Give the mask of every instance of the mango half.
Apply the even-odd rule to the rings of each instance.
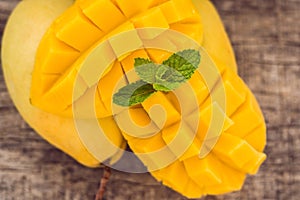
[[[127,143],[157,180],[190,198],[197,198],[207,194],[220,194],[240,189],[247,174],[255,174],[266,157],[263,151],[266,140],[264,119],[254,96],[238,75],[233,51],[218,15],[208,0],[155,0],[137,1],[115,0],[78,0],[74,2],[67,0],[27,0],[20,3],[9,19],[3,38],[2,57],[4,75],[9,91],[16,106],[23,117],[42,137],[83,164],[92,167],[108,160],[112,163],[119,159]],[[184,99],[188,97],[185,88],[180,88],[173,93],[157,93],[141,104],[128,110],[134,122],[142,126],[152,122],[152,132],[136,135],[120,127],[125,116],[123,109],[114,110],[112,95],[120,87],[137,80],[136,76],[131,74],[135,57],[149,58],[159,63],[169,56],[171,52],[150,48],[145,48],[145,44],[157,40],[176,49],[181,41],[160,39],[164,31],[169,29],[179,32],[189,37],[206,51],[213,61],[220,75],[210,83],[213,87],[209,88],[201,74],[195,73],[188,83],[197,103],[194,107],[190,106],[184,113],[175,93]],[[213,115],[225,121],[214,145],[210,145],[209,132]],[[93,135],[94,129],[90,127],[94,122],[102,127],[103,134],[116,148],[108,149],[107,141],[96,139]],[[87,102],[91,99],[95,113],[84,112],[74,113],[74,109]],[[178,146],[172,146],[172,142],[177,136],[179,132],[180,140],[190,142],[184,152],[178,153]],[[156,104],[165,110],[165,120],[161,120],[159,111],[152,111]],[[204,145],[212,147],[203,157],[198,155]],[[120,33],[128,34],[131,39],[124,44],[124,39],[117,38]],[[78,123],[85,124],[85,129],[83,135],[78,134]],[[147,31],[148,27],[160,29],[162,33]],[[81,67],[87,63],[96,67],[86,70]],[[164,148],[163,154],[151,154]],[[101,55],[93,57],[100,47]],[[166,160],[171,160],[167,165],[161,164]],[[227,103],[222,105],[223,94]],[[88,144],[84,138],[88,137]]]

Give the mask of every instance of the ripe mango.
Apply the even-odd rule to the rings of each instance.
[[[78,0],[74,2],[67,0],[28,0],[20,3],[13,13],[8,22],[3,39],[2,56],[5,79],[12,98],[22,116],[41,136],[85,165],[93,167],[104,161],[116,162],[122,154],[126,143],[144,164],[153,176],[159,181],[189,198],[197,198],[207,194],[222,194],[240,189],[247,174],[255,174],[266,157],[263,151],[266,140],[264,119],[256,100],[250,90],[238,76],[234,55],[225,31],[218,15],[211,3],[206,0],[152,0],[140,1],[114,0]],[[158,92],[138,106],[127,109],[116,106],[112,103],[113,94],[122,87],[139,79],[133,72],[134,58],[146,58],[160,63],[189,42],[202,46],[204,58],[200,68],[211,65],[215,66],[219,77],[212,74],[205,75],[210,77],[202,77],[201,73],[196,72],[186,84],[172,92]],[[181,40],[166,30],[174,30],[190,38]],[[128,128],[129,120],[142,127],[150,124],[144,132],[134,126]],[[158,42],[170,51],[150,47]],[[219,121],[223,121],[222,128],[218,129]],[[154,27],[157,31],[142,28]],[[197,103],[193,104],[191,99]]]
[[[84,165],[91,167],[99,166],[101,161],[97,160],[89,151],[82,142],[78,135],[73,119],[59,116],[44,111],[37,108],[31,104],[30,96],[31,82],[37,48],[41,39],[53,21],[69,7],[72,5],[73,1],[69,0],[49,0],[45,1],[37,0],[28,0],[20,2],[13,12],[6,26],[3,38],[2,47],[2,61],[3,71],[7,87],[14,103],[21,115],[30,126],[46,140],[58,148],[65,152]],[[120,146],[123,142],[122,135],[115,141]],[[105,159],[109,159],[119,152],[111,152],[111,155],[106,155]],[[55,75],[50,76],[55,79]]]

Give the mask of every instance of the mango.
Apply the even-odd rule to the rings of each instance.
[[[197,198],[209,194],[221,194],[238,190],[242,187],[247,174],[255,174],[266,157],[263,152],[266,141],[266,128],[263,115],[254,96],[244,82],[239,78],[233,51],[219,16],[211,3],[207,0],[147,0],[143,1],[111,0],[28,0],[20,3],[13,13],[8,22],[3,39],[2,53],[3,69],[8,89],[16,106],[23,117],[42,137],[86,166],[94,167],[105,161],[117,162],[127,144],[156,179],[176,191],[189,198]],[[127,109],[113,104],[112,97],[122,87],[140,79],[134,71],[134,57],[147,58],[159,64],[177,50],[189,44],[198,44],[207,54],[200,65],[201,70],[208,70],[210,64],[215,66],[217,74],[208,74],[212,77],[203,77],[201,71],[196,71],[190,80],[172,92],[156,92],[141,104]],[[187,36],[180,41],[167,30],[175,31]],[[167,49],[155,48],[157,42]],[[222,126],[218,128],[218,122],[223,122]],[[29,13],[36,13],[35,18]],[[148,28],[156,28],[156,32]]]
[[[77,132],[74,120],[72,118],[68,118],[46,112],[32,105],[30,101],[30,90],[40,86],[31,84],[34,67],[36,57],[37,49],[42,38],[53,21],[69,7],[72,5],[73,1],[69,0],[50,0],[46,1],[36,0],[27,0],[21,2],[15,9],[10,17],[5,29],[2,46],[2,63],[6,84],[13,101],[18,110],[27,123],[48,142],[65,152],[84,165],[91,167],[99,166],[102,161],[95,158],[82,142]],[[116,151],[106,155],[106,159],[110,159],[119,152]],[[115,135],[115,141],[119,141],[124,138],[120,135]],[[62,50],[63,58],[70,58]],[[76,55],[77,53],[71,49],[71,54]],[[54,51],[60,51],[57,47]],[[68,45],[63,47],[68,49]],[[102,141],[98,141],[100,146]],[[38,78],[45,78],[43,77],[35,77]],[[48,62],[53,63],[53,61]]]
[[[161,137],[171,152],[170,156],[177,157],[176,162],[172,162],[166,167],[154,170],[151,174],[158,180],[175,190],[183,194],[189,198],[198,198],[207,194],[221,194],[241,189],[244,181],[247,174],[254,174],[258,172],[259,167],[266,158],[266,156],[263,152],[263,147],[266,141],[265,134],[265,124],[260,110],[257,110],[257,103],[252,94],[240,78],[230,69],[226,69],[226,73],[230,73],[232,75],[222,78],[227,81],[223,81],[226,97],[231,102],[243,102],[238,104],[236,111],[229,110],[225,111],[216,103],[211,104],[208,97],[199,107],[199,111],[192,112],[180,121],[173,115],[167,114],[165,122],[162,131],[162,136],[157,135],[145,139],[140,139],[137,137],[125,137],[128,141],[129,146],[133,148],[135,152],[139,152],[151,145],[156,144],[153,138]],[[159,104],[171,113],[174,113],[174,108],[170,109],[171,101],[163,97],[154,96],[146,100],[147,107],[146,111],[151,118],[150,101],[153,106],[157,106],[157,97],[163,101]],[[212,107],[217,107],[219,111],[214,113],[218,119],[225,118],[223,129],[218,135],[213,135],[218,131],[214,129],[214,124],[211,120],[212,114]],[[233,84],[238,80],[242,84],[238,86],[243,88],[244,93],[236,96],[232,91],[232,87],[226,87]],[[202,148],[211,148],[208,154],[204,158],[199,155]],[[193,132],[193,127],[197,119],[199,124],[197,132]],[[150,171],[154,165],[148,161],[144,162]],[[219,137],[217,142],[213,147],[211,141],[214,137]],[[177,136],[180,141],[174,145],[172,142]],[[155,157],[156,163],[160,163],[160,159],[164,159],[163,156],[159,158]],[[218,89],[212,91],[210,95],[214,95],[214,93],[219,93]],[[194,189],[190,190],[189,185],[192,181]],[[161,119],[161,113],[156,119]],[[185,149],[181,155],[180,149]],[[195,197],[195,190],[199,192]],[[250,120],[256,123],[248,123]],[[177,176],[181,177],[177,182]],[[244,96],[242,101],[240,95]],[[178,165],[185,166],[179,168]],[[173,123],[168,122],[172,119]],[[158,96],[162,95],[159,92]],[[195,113],[200,111],[200,114]],[[247,114],[243,114],[247,111]]]

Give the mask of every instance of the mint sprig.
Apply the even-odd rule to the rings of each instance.
[[[156,91],[151,84],[149,84],[141,80],[140,80],[136,82],[128,85],[122,88],[117,92],[119,93],[114,94],[113,98],[113,102],[118,105],[126,107],[135,105],[139,104],[145,100],[155,92],[157,92]]]
[[[200,52],[192,49],[188,49],[188,50],[181,51],[170,56],[167,60],[163,61],[163,64],[169,66],[169,67],[174,69],[181,73],[187,80],[191,78],[195,71],[198,67],[200,62]]]
[[[190,79],[199,65],[201,57],[199,51],[191,49],[187,49],[173,54],[166,60],[161,64],[157,64],[152,61],[148,59],[140,58],[135,58],[134,68],[136,72],[141,79],[122,88],[113,96],[113,102],[118,105],[126,107],[136,105],[141,103],[151,96],[154,93],[158,91],[167,92],[174,90],[179,87],[183,83]]]
[[[169,67],[170,66],[163,65],[159,65],[158,68],[157,72],[155,76],[156,79],[154,83],[153,84],[154,88],[155,88],[159,91],[164,91],[166,92],[171,91],[179,87],[180,87],[180,85],[186,81],[185,77],[180,73],[174,69]]]
[[[147,83],[152,84],[155,89],[159,91],[165,91],[165,92],[174,90],[180,86],[180,84],[186,81],[185,77],[180,73],[174,69],[162,64],[149,63],[149,64],[140,65],[135,67],[135,70],[141,79]]]

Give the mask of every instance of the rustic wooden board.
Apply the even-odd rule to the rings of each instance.
[[[300,200],[300,69],[300,13],[300,0],[229,0],[213,1],[220,13],[230,37],[236,54],[240,74],[253,91],[261,105],[266,118],[268,130],[268,144],[266,148],[268,158],[257,175],[248,178],[242,190],[231,194],[216,197],[210,196],[201,198],[207,200],[243,199],[256,200],[265,199]],[[0,200],[7,200],[19,199],[30,200],[40,199],[49,200],[84,200],[93,199],[102,173],[102,169],[91,169],[81,166],[69,157],[40,138],[20,117],[12,102],[6,89],[1,69],[0,70]],[[114,171],[108,187],[107,200],[183,200],[183,197],[158,183],[149,174],[130,174]],[[8,16],[18,0],[0,0],[0,34],[2,34]]]

